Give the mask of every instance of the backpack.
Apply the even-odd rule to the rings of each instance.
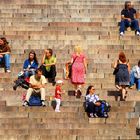
[[[108,104],[110,103],[108,103],[104,100],[99,100],[98,102],[102,103],[101,104],[101,106],[99,107],[97,107],[95,108],[96,112],[97,116],[98,114],[98,117],[103,117],[104,113],[106,113],[110,112],[111,106]]]
[[[41,99],[39,95],[31,95],[30,99],[29,100],[29,106],[42,106],[42,104]]]

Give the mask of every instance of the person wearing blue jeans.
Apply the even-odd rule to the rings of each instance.
[[[6,71],[9,70],[10,70],[10,54],[2,54],[4,55],[0,58],[0,62],[4,62]]]
[[[134,66],[131,71],[130,76],[130,88],[132,88],[136,82],[136,84],[137,90],[140,91],[140,61],[139,59],[138,65]]]
[[[33,50],[29,52],[29,56],[28,59],[25,60],[23,65],[24,73],[24,78],[28,78],[32,75],[35,75],[35,71],[37,70],[38,66],[38,62],[36,54],[34,50]]]
[[[108,116],[109,115],[105,112],[104,111],[104,104],[101,103],[99,99],[99,97],[96,93],[95,95],[95,90],[94,86],[90,85],[87,89],[86,95],[85,100],[86,98],[85,104],[86,102],[86,112],[88,113],[89,117],[94,118],[92,117],[97,117],[98,116],[97,112],[98,113],[101,108],[101,116],[99,117],[102,117],[107,118]]]
[[[7,38],[2,37],[1,39],[0,37],[0,63],[4,63],[6,71],[7,72],[11,72],[10,69],[10,54],[11,50],[9,46],[8,47],[8,43],[6,39]]]
[[[138,15],[136,10],[132,7],[132,5],[130,1],[126,1],[128,2],[125,2],[125,8],[121,11],[121,15],[120,30],[120,35],[123,36],[125,31],[125,28],[130,27],[136,31],[136,35],[138,35],[139,37],[140,33],[139,24],[137,18],[138,18],[137,14]]]

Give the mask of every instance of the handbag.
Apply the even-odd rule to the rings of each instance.
[[[119,70],[118,66],[119,60],[117,60],[117,65],[115,69],[114,67],[113,75],[116,75]]]
[[[116,67],[113,72],[113,75],[117,75],[115,74],[117,73],[119,69]]]
[[[68,68],[69,73],[68,71],[68,77],[71,78],[72,74],[72,66],[77,58],[78,56],[74,58],[76,59],[74,59],[72,64],[69,63]]]

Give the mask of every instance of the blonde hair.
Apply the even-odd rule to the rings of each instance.
[[[80,53],[82,52],[82,47],[78,45],[74,47],[75,52]]]

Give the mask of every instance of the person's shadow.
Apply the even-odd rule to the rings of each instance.
[[[110,96],[114,96],[115,101],[122,101],[122,96],[120,92],[118,91],[108,91],[108,94],[106,95]]]

